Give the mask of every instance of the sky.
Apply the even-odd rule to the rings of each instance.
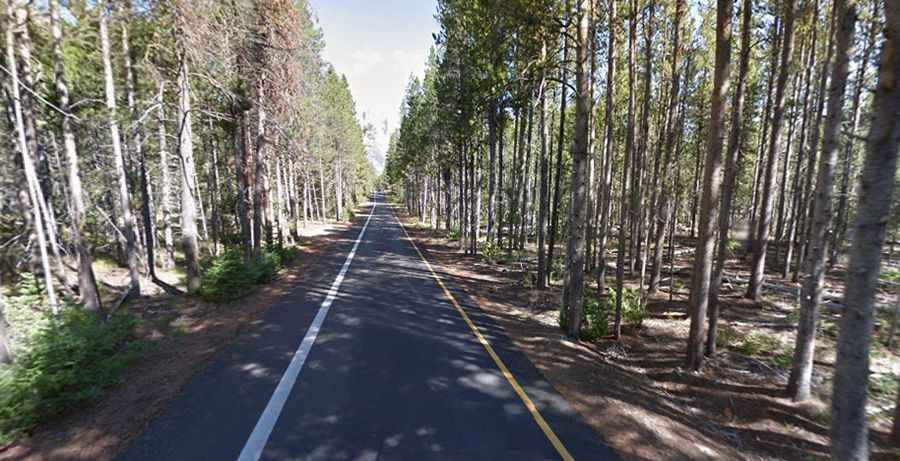
[[[310,0],[311,4],[323,33],[325,43],[324,58],[333,64],[337,72],[346,75],[355,101],[358,116],[378,127],[378,143],[386,149],[388,134],[399,125],[399,110],[410,75],[422,77],[429,50],[433,43],[432,33],[439,31],[434,16],[437,4],[432,0]],[[382,129],[387,120],[387,133]]]

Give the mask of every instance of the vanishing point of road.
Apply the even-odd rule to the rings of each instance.
[[[358,218],[286,295],[201,370],[120,459],[127,460],[535,460],[556,459],[611,460],[618,457],[553,388],[497,324],[481,312],[480,308],[445,280],[439,267],[428,264],[380,194],[376,194],[365,215]]]

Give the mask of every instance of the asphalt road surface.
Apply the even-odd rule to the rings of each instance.
[[[381,194],[376,194],[367,214],[345,231],[329,253],[284,297],[192,380],[120,459],[131,460],[470,460],[619,459],[541,375],[523,353],[516,349],[504,332],[461,292],[443,281],[440,267],[431,268],[412,244]]]

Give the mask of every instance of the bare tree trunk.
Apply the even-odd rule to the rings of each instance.
[[[245,253],[245,258],[249,259],[252,253],[253,237],[249,214],[250,207],[250,195],[248,181],[249,172],[247,162],[245,120],[247,112],[240,110],[234,110],[235,121],[232,127],[233,131],[233,140],[235,156],[235,172],[237,183],[237,191],[236,210]],[[309,182],[307,177],[305,184]]]
[[[18,73],[14,47],[13,26],[15,19],[13,11],[13,2],[9,1],[6,5],[6,20],[5,29],[7,66],[11,78],[12,100],[18,149],[22,159],[27,185],[33,224],[37,236],[42,268],[47,292],[47,299],[53,313],[58,313],[58,303],[54,287],[47,247],[48,243],[45,233],[43,218],[39,209],[39,201],[40,187],[30,146],[26,138],[24,118]]]
[[[616,295],[613,332],[614,338],[618,339],[621,334],[621,327],[626,247],[626,230],[632,204],[628,197],[631,175],[631,161],[635,154],[634,136],[635,135],[635,52],[637,37],[636,33],[638,17],[636,0],[630,0],[629,38],[628,51],[628,82],[629,90],[626,141],[624,160],[621,179],[621,206],[619,218],[619,227],[617,235],[616,286],[615,284]],[[680,21],[682,9],[682,1],[678,0],[676,4],[676,14],[675,23],[676,31],[680,26]],[[677,47],[677,37],[675,41]]]
[[[766,97],[762,120],[762,133],[758,147],[757,160],[755,164],[750,215],[746,245],[746,250],[754,253],[757,245],[755,233],[758,227],[759,210],[762,200],[760,187],[763,183],[764,171],[767,167],[766,156],[766,149],[768,138],[771,118],[773,93],[775,82],[776,68],[778,64],[778,53],[783,34],[783,29],[780,25],[781,18],[776,16],[774,25],[772,29],[773,34],[766,89]]]
[[[691,370],[699,370],[704,360],[703,345],[705,336],[704,326],[709,295],[715,239],[715,228],[719,204],[719,196],[721,184],[722,150],[724,135],[724,105],[728,92],[730,80],[733,0],[717,0],[717,23],[714,84],[711,99],[710,121],[706,165],[704,172],[704,187],[700,210],[700,223],[693,267],[690,303],[690,315],[691,319],[687,352],[687,367]]]
[[[755,301],[759,301],[762,292],[766,255],[768,246],[770,221],[772,216],[774,180],[775,167],[778,159],[778,151],[779,137],[784,113],[786,85],[789,72],[793,41],[795,7],[794,0],[786,0],[784,7],[784,35],[782,43],[779,71],[773,109],[772,126],[770,134],[768,160],[757,233],[756,244],[752,266],[752,273],[747,295]]]
[[[873,99],[871,124],[867,142],[867,154],[863,171],[844,300],[845,308],[841,316],[833,389],[831,434],[832,440],[831,452],[834,459],[851,461],[868,459],[868,434],[866,406],[869,369],[869,356],[874,317],[874,297],[878,284],[881,256],[896,180],[897,159],[900,140],[900,119],[896,116],[900,108],[900,86],[896,83],[900,75],[900,3],[888,0],[885,4],[885,40],[881,54],[879,79]]]
[[[819,171],[813,206],[813,225],[810,237],[810,249],[804,262],[805,277],[803,281],[800,300],[801,308],[791,373],[788,385],[788,392],[796,402],[809,399],[815,344],[816,325],[818,318],[818,311],[822,296],[822,285],[825,273],[825,259],[827,255],[828,234],[831,229],[833,181],[834,170],[836,162],[847,77],[849,57],[852,53],[856,18],[855,0],[835,0],[836,51],[827,104],[827,117],[824,128],[823,150],[819,160]]]
[[[811,132],[809,138],[808,162],[805,183],[811,185],[815,176],[815,162],[819,143],[823,113],[828,72],[831,62],[833,51],[835,20],[833,16],[829,20],[830,26],[826,49],[826,57],[820,72],[817,93],[817,101],[815,111],[815,122],[810,126]],[[807,243],[811,232],[811,224],[810,207],[812,186],[801,196],[799,233],[797,254],[800,261],[805,261],[808,247]],[[795,279],[799,278],[799,264],[795,273]]]
[[[126,255],[130,276],[129,294],[140,294],[140,279],[136,241],[136,237],[134,233],[135,223],[131,208],[128,182],[117,116],[117,108],[108,29],[108,17],[106,12],[107,2],[103,1],[100,5],[100,34],[105,85],[105,98],[109,119],[109,123],[116,174],[118,178],[120,212],[122,216],[120,231],[125,236],[126,250]]]
[[[851,179],[853,175],[853,163],[856,141],[856,133],[860,126],[861,98],[866,79],[866,72],[871,56],[876,44],[877,28],[880,21],[877,19],[879,2],[873,2],[873,18],[869,27],[867,41],[855,77],[853,100],[850,121],[850,127],[845,144],[842,162],[843,166],[838,204],[835,216],[836,221],[830,247],[829,266],[834,265],[837,261],[843,246],[846,237]]]
[[[632,214],[631,218],[632,223],[631,230],[632,234],[628,267],[633,274],[637,258],[642,267],[645,263],[645,248],[642,243],[644,238],[644,215],[641,207],[643,196],[644,166],[647,149],[649,144],[650,122],[651,114],[653,62],[652,55],[653,48],[652,43],[654,19],[656,0],[650,0],[648,5],[647,18],[644,28],[645,32],[645,52],[643,90],[643,97],[641,113],[641,124],[637,152],[632,168],[634,173],[630,207]],[[640,282],[642,292],[643,278]]]
[[[742,137],[742,121],[744,101],[744,90],[749,63],[750,41],[752,10],[752,0],[743,0],[741,8],[741,45],[738,76],[734,97],[731,116],[731,129],[727,146],[721,208],[718,218],[718,226],[719,238],[714,271],[710,280],[708,300],[708,328],[706,344],[706,354],[713,357],[716,353],[717,324],[719,311],[718,297],[725,265],[728,255],[728,234],[731,223],[731,208],[737,185],[737,179],[739,175],[739,166],[736,160]],[[724,129],[721,125],[714,129]]]
[[[344,201],[343,178],[343,168],[341,151],[338,150],[334,165],[336,209],[336,221],[342,221],[344,217]]]
[[[488,121],[488,137],[489,157],[488,192],[487,227],[487,242],[494,242],[495,226],[495,186],[496,178],[495,174],[496,156],[497,128],[497,109],[495,101],[489,106]]]
[[[668,106],[669,115],[667,119],[665,141],[665,167],[669,164],[674,151],[677,134],[676,129],[680,84],[680,80],[678,63],[681,45],[681,17],[683,13],[683,3],[679,0],[676,4],[676,10],[675,27],[673,32],[671,64],[671,91],[669,95]],[[670,199],[671,183],[667,178],[663,176],[660,187],[661,191],[657,205],[657,218],[656,229],[652,271],[650,276],[649,293],[655,293],[658,289],[662,264],[662,248],[664,241],[665,231],[671,218],[670,214],[672,207],[667,206]],[[729,32],[728,36],[730,41],[730,21],[728,22]]]
[[[614,85],[607,85],[605,105],[605,123],[606,127],[603,162],[602,168],[603,172],[602,183],[602,205],[600,223],[601,229],[607,229],[609,220],[609,206],[611,190],[611,177],[607,175],[615,156],[615,136],[613,120],[615,109],[613,105],[614,95]],[[609,29],[607,56],[607,82],[614,82],[617,56],[616,37],[616,24],[618,20],[616,10],[616,0],[610,0],[607,16]],[[597,291],[599,296],[605,295],[606,289],[606,265],[604,260],[606,235],[603,235],[599,251],[601,259],[599,268],[596,274]]]
[[[568,58],[569,45],[568,40],[568,35],[563,29],[563,57],[560,69],[560,120],[557,143],[557,153],[554,171],[553,202],[551,208],[552,215],[549,233],[549,240],[547,260],[547,277],[549,282],[553,267],[555,249],[558,230],[559,214],[561,210],[560,202],[561,188],[560,184],[562,173],[562,162],[565,133],[565,120],[567,97],[567,66],[566,62]],[[570,3],[566,0],[566,14],[568,18],[569,13]]]
[[[62,48],[62,27],[58,0],[48,0],[50,14],[53,44],[55,83],[60,108],[63,112],[62,125],[70,201],[72,246],[77,257],[79,290],[85,308],[92,311],[100,311],[101,303],[92,266],[92,256],[84,240],[84,223],[85,208],[82,185],[79,170],[77,149],[69,115],[70,103],[68,88],[65,79],[64,59]],[[0,362],[2,360],[4,344],[0,344]],[[4,319],[0,319],[1,325]]]
[[[257,98],[256,102],[257,114],[257,121],[256,144],[253,154],[253,229],[254,239],[253,251],[254,257],[259,257],[262,251],[263,229],[265,218],[265,171],[265,165],[266,141],[265,136],[266,113],[263,105],[262,84],[257,86]]]
[[[546,71],[542,70],[540,86],[540,141],[541,147],[539,160],[540,164],[539,177],[540,185],[539,200],[539,213],[537,225],[538,237],[537,245],[538,261],[537,288],[542,290],[546,288],[547,282],[547,262],[545,248],[545,239],[547,214],[549,206],[548,201],[548,153],[549,129],[547,121],[547,100],[546,95],[549,83],[546,78]],[[542,60],[546,65],[547,53],[547,45],[545,40],[542,44]]]
[[[197,211],[196,180],[193,152],[193,138],[190,93],[186,56],[182,54],[180,61],[178,81],[179,99],[179,129],[178,133],[179,145],[179,153],[182,173],[181,194],[181,226],[182,244],[184,253],[188,292],[196,291],[200,286],[199,246],[198,242],[196,216]]]
[[[588,73],[588,32],[592,18],[591,3],[587,0],[579,0],[577,11],[576,82],[576,119],[572,153],[573,165],[571,180],[572,193],[571,197],[570,232],[567,247],[568,272],[567,303],[567,319],[568,335],[576,339],[580,337],[583,311],[583,305],[585,254],[585,236],[587,185],[587,164],[588,112],[590,108]]]
[[[801,105],[802,117],[797,161],[795,163],[795,168],[791,214],[788,225],[786,242],[786,252],[782,274],[782,278],[787,278],[790,271],[795,249],[799,240],[796,238],[797,232],[803,213],[800,207],[803,202],[804,188],[812,186],[805,183],[802,173],[802,169],[805,153],[804,148],[808,131],[810,97],[810,84],[815,61],[818,30],[814,28],[811,45],[808,53],[805,67],[803,85],[804,91]],[[798,260],[797,267],[802,263]]]
[[[174,242],[172,226],[171,168],[169,156],[165,118],[165,102],[164,98],[165,86],[165,81],[160,78],[158,82],[158,93],[157,98],[159,105],[157,113],[157,132],[160,160],[160,206],[162,213],[163,239],[164,245],[164,257],[162,263],[163,268],[170,269],[174,266],[175,258]]]

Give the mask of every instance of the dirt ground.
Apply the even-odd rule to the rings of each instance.
[[[531,288],[530,275],[523,272],[530,258],[526,254],[505,263],[488,264],[483,258],[463,255],[457,242],[447,241],[444,233],[423,228],[407,218],[411,234],[432,262],[440,264],[451,276],[451,283],[467,292],[484,310],[500,324],[561,394],[565,396],[615,451],[628,460],[692,459],[738,460],[777,459],[796,460],[829,459],[829,395],[834,357],[836,312],[826,306],[818,341],[814,377],[814,399],[799,405],[784,397],[797,318],[793,291],[800,285],[768,275],[774,287],[766,290],[765,299],[760,305],[742,297],[747,286],[739,283],[723,285],[722,333],[726,344],[699,374],[682,370],[689,324],[687,310],[690,266],[690,251],[678,251],[671,302],[669,298],[669,278],[664,272],[662,288],[648,303],[648,317],[639,329],[625,328],[619,341],[572,342],[558,328],[558,307],[562,292],[558,284],[543,292]],[[896,395],[897,354],[879,345],[872,354],[873,380],[889,378],[887,389],[870,397],[872,459],[900,459],[900,454],[889,446],[890,419]],[[840,291],[840,272],[829,277],[827,290],[830,295]],[[891,294],[881,292],[878,297],[884,302]],[[733,265],[725,274],[736,275]]]
[[[212,304],[185,297],[169,295],[147,281],[142,281],[142,296],[124,307],[140,316],[139,333],[150,345],[137,364],[127,370],[120,385],[108,391],[96,405],[83,409],[49,425],[40,427],[29,437],[0,449],[0,460],[111,460],[144,430],[153,419],[192,377],[210,363],[218,351],[236,337],[242,329],[252,324],[293,287],[295,279],[305,271],[315,268],[318,257],[341,238],[342,225],[314,225],[301,234],[300,254],[292,266],[285,269],[276,280],[248,296],[226,304]],[[101,262],[97,274],[103,281],[105,296],[114,300],[116,288],[127,284],[127,271]],[[178,273],[161,273],[161,278],[172,284],[180,284]]]

